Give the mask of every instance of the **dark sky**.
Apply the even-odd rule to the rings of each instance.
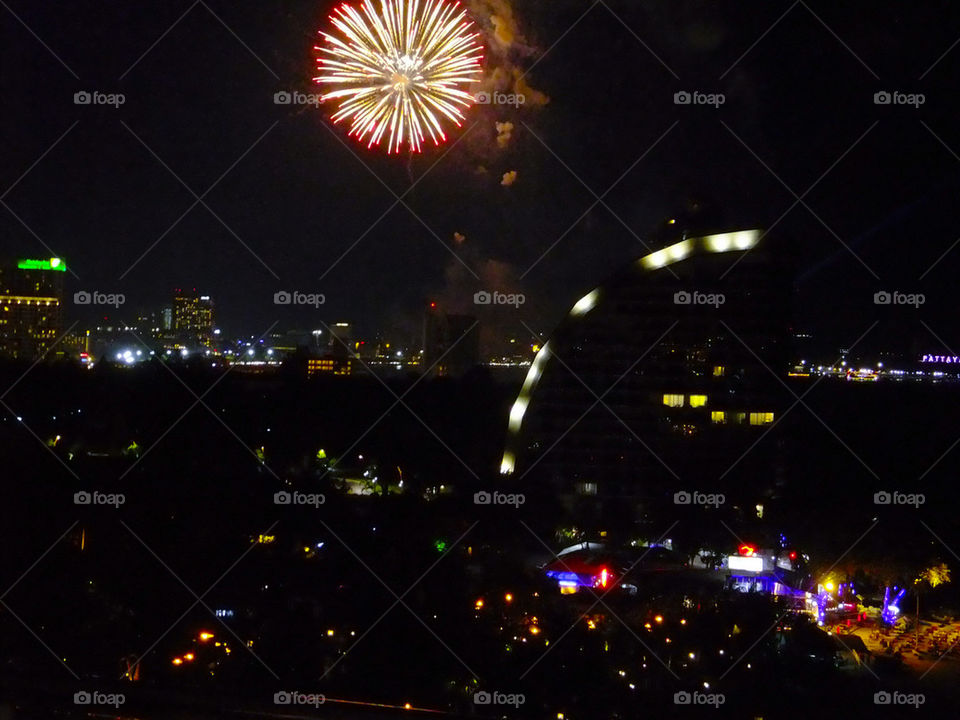
[[[481,318],[491,327],[527,324],[547,332],[576,299],[644,250],[641,239],[696,197],[725,226],[771,226],[797,247],[800,324],[842,345],[862,334],[878,311],[871,298],[879,288],[928,294],[921,311],[880,310],[885,340],[939,347],[920,318],[948,344],[960,346],[953,297],[960,247],[936,262],[960,236],[956,220],[960,170],[956,80],[960,75],[960,14],[951,3],[689,2],[473,0],[474,19],[488,37],[487,80],[533,67],[523,81],[550,99],[520,108],[481,106],[468,112],[466,132],[454,130],[447,145],[413,158],[366,150],[328,122],[328,109],[274,104],[277,90],[314,91],[314,44],[333,2],[203,0],[124,2],[5,0],[0,6],[1,137],[0,257],[47,256],[44,243],[70,262],[69,288],[125,293],[129,302],[119,316],[166,302],[174,287],[195,286],[215,297],[226,333],[260,333],[278,319],[281,328],[344,320],[413,339],[424,301],[435,297],[454,310],[472,310],[471,294],[481,287],[526,293],[524,307]],[[319,312],[274,307],[272,294],[281,288],[324,293],[328,302]],[[120,108],[74,105],[75,91],[124,93]],[[725,94],[720,107],[675,105],[675,91]],[[924,94],[921,107],[875,105],[875,91]],[[497,146],[495,122],[513,122],[509,144]],[[70,306],[67,320],[91,321],[94,312]],[[501,186],[503,173],[518,171],[514,185]]]

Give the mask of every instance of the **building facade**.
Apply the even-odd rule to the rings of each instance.
[[[214,345],[215,313],[214,302],[210,296],[199,295],[195,289],[189,291],[177,289],[173,298],[172,313],[172,329],[178,341],[188,346],[194,344],[209,348]]]
[[[47,355],[57,341],[62,331],[63,294],[66,263],[60,258],[43,259],[20,259],[16,264],[0,268],[0,355],[13,359],[34,360]]]
[[[423,350],[421,365],[425,372],[443,376],[456,376],[461,375],[480,363],[479,326],[476,316],[449,314],[442,310],[434,303],[430,303],[424,315]]]
[[[770,253],[759,245],[760,229],[687,237],[641,258],[579,300],[537,354],[509,414],[506,442],[500,468],[502,477],[555,486],[558,493],[670,501],[680,490],[734,491],[746,481],[757,487],[777,484],[777,442],[757,443],[762,434],[773,427],[786,406],[780,374],[786,363],[789,287]]]

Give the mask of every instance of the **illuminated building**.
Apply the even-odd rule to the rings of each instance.
[[[476,318],[472,316],[447,314],[439,308],[435,302],[430,302],[425,312],[424,319],[422,367],[426,370],[432,368],[431,373],[443,376],[459,376],[480,363],[479,339],[479,325]]]
[[[62,325],[63,288],[66,269],[65,262],[59,258],[44,259],[20,259],[15,266],[0,269],[0,355],[18,359],[35,359],[41,357],[53,346],[60,334]]]
[[[557,582],[561,593],[570,594],[582,587],[606,589],[614,585],[628,564],[619,561],[615,554],[590,549],[564,553],[554,561],[546,565],[543,570],[546,577]]]
[[[329,330],[330,336],[328,340],[328,353],[338,358],[346,358],[355,356],[352,325],[348,322],[337,322],[330,326]]]
[[[155,319],[149,316],[136,317],[137,325],[128,325],[124,323],[96,325],[83,331],[79,345],[72,343],[72,349],[80,355],[80,360],[86,364],[106,359],[120,365],[131,365],[148,360],[161,347],[152,341],[160,334],[154,323]]]
[[[210,296],[198,295],[195,289],[188,291],[177,289],[173,298],[172,315],[172,329],[180,342],[187,345],[196,344],[206,347],[211,347],[213,343],[215,318],[214,317],[214,304]]]
[[[717,570],[725,576],[725,584],[727,588],[744,592],[760,592],[777,595],[788,595],[798,598],[806,598],[806,593],[799,589],[804,578],[806,557],[794,550],[784,547],[778,549],[764,548],[748,543],[741,543],[736,553],[723,557]],[[703,558],[697,557],[690,567],[709,569],[709,565]]]
[[[536,355],[509,413],[506,442],[500,469],[502,475],[553,484],[561,495],[593,494],[611,497],[664,498],[668,489],[700,480],[713,489],[727,469],[734,468],[725,481],[735,488],[759,489],[774,483],[777,442],[759,443],[747,453],[763,432],[773,426],[785,406],[776,374],[786,367],[788,288],[768,246],[758,248],[760,229],[684,238],[637,260],[574,303],[567,316]]]
[[[318,374],[350,375],[352,371],[352,360],[348,358],[330,355],[320,358],[309,358],[307,361],[307,376],[311,377]]]

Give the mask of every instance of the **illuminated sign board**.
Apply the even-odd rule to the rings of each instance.
[[[19,260],[17,265],[18,269],[33,270],[42,270],[66,272],[66,266],[62,259],[58,258],[51,258],[49,259],[23,259]]]
[[[919,362],[924,363],[960,364],[960,356],[924,354]]]
[[[763,558],[759,556],[749,556],[733,555],[727,557],[727,565],[729,570],[738,570],[754,572],[758,573],[763,571]]]

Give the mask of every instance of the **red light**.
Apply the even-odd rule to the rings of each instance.
[[[434,302],[430,302],[429,306],[431,307],[429,308],[436,308],[436,303]]]
[[[739,547],[739,553],[740,555],[749,557],[754,555],[757,549],[753,546],[748,544],[744,544]]]
[[[600,587],[605,588],[607,587],[609,580],[609,572],[606,568],[602,568],[597,581]]]
[[[797,552],[792,550],[789,554],[789,559],[792,561],[797,559]]]

